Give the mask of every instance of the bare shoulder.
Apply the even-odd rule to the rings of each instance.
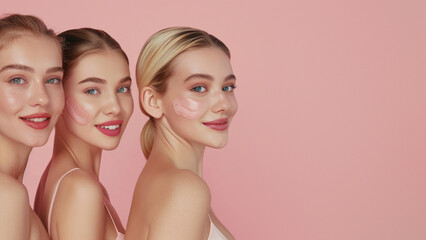
[[[24,185],[13,178],[5,174],[1,173],[0,174],[0,235],[5,239],[24,239],[24,236],[28,236],[29,232],[29,221],[30,223],[29,214],[30,209],[29,206],[29,199],[27,191]]]
[[[181,200],[190,201],[193,203],[204,204],[210,205],[210,191],[208,186],[204,180],[200,177],[194,173],[188,170],[174,169],[169,169],[158,174],[158,185],[160,185],[158,189],[164,193],[161,194],[167,193],[169,201],[177,201]]]
[[[150,212],[150,236],[154,239],[202,239],[208,230],[208,214],[210,207],[210,191],[207,185],[203,179],[192,172],[187,170],[169,169],[158,173],[152,184],[155,192],[148,207]]]
[[[52,224],[51,222],[52,233],[63,239],[102,239],[104,231],[104,220],[105,216],[104,211],[104,202],[103,193],[100,185],[96,179],[88,173],[82,170],[75,170],[64,177],[59,186],[52,210]]]
[[[61,182],[58,188],[57,193],[57,201],[65,200],[71,204],[75,203],[75,201],[92,202],[99,202],[103,203],[103,194],[101,186],[95,178],[88,173],[82,170],[75,170],[64,177]]]
[[[8,206],[13,208],[13,205],[21,206],[23,204],[27,205],[29,203],[29,199],[27,190],[24,185],[12,177],[6,174],[2,173],[0,173],[0,202],[3,203],[7,203],[12,204]],[[0,209],[7,206],[0,204]]]
[[[151,213],[155,214],[154,219],[174,219],[179,221],[184,216],[194,219],[194,221],[200,221],[207,215],[210,208],[210,191],[204,180],[192,172],[187,170],[173,169],[169,169],[158,173],[154,180],[152,181],[151,192],[151,200],[150,209]]]

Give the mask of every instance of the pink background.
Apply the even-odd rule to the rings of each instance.
[[[1,13],[17,12],[37,15],[58,32],[72,28],[89,26],[104,29],[119,41],[130,57],[132,74],[137,56],[147,37],[161,28],[178,25],[198,27],[214,34],[227,43],[231,50],[233,67],[238,80],[236,93],[240,107],[230,131],[230,143],[222,150],[208,150],[205,159],[205,178],[211,188],[213,198],[212,203],[217,215],[238,239],[417,239],[426,239],[426,0],[410,1],[339,1],[335,0],[267,1],[198,1],[192,0],[170,1],[88,1],[84,0],[62,1],[31,1],[25,2],[1,0]],[[139,133],[146,119],[136,108],[119,148],[104,155],[101,171],[101,177],[124,224],[127,220],[135,181],[145,162],[139,146]],[[43,169],[51,155],[52,141],[45,146],[34,150],[31,156],[24,181],[32,199]],[[136,84],[132,92],[137,97]]]

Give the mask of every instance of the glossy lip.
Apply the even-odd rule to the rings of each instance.
[[[218,119],[213,121],[207,122],[203,122],[203,124],[210,128],[214,130],[220,131],[224,131],[227,130],[228,126],[228,119],[226,118],[221,118],[223,119]]]
[[[19,118],[28,126],[38,130],[46,128],[49,125],[51,116],[49,113],[37,113],[33,114],[20,117]]]
[[[120,134],[121,130],[121,126],[123,122],[122,120],[112,120],[114,121],[110,121],[99,124],[96,124],[95,127],[102,133],[108,136],[116,136]],[[118,125],[118,127],[114,129],[102,128],[104,127],[111,126],[115,126],[113,125]]]

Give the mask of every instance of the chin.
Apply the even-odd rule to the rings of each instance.
[[[118,147],[118,143],[113,143],[115,144],[106,144],[98,147],[102,148],[101,149],[109,151],[112,150],[116,149]]]
[[[211,142],[211,143],[206,146],[208,146],[215,149],[221,149],[223,148],[227,145],[228,141],[227,139],[224,140],[215,142]]]
[[[28,140],[21,142],[25,145],[29,147],[38,147],[42,146],[46,144],[48,140],[48,138],[42,139],[38,138],[40,139],[26,139]]]

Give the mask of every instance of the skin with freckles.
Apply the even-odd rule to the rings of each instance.
[[[62,87],[62,80],[63,74],[61,52],[57,43],[51,38],[44,36],[25,33],[7,44],[0,49],[0,233],[1,239],[14,239],[25,240],[30,239],[45,240],[50,239],[42,223],[36,213],[31,209],[27,191],[22,181],[29,155],[33,147],[41,146],[45,144],[61,113],[64,106],[64,95]]]
[[[90,119],[90,113],[88,113],[85,109],[81,107],[75,97],[71,96],[66,100],[66,107],[72,119],[78,124],[83,126],[88,124]]]

